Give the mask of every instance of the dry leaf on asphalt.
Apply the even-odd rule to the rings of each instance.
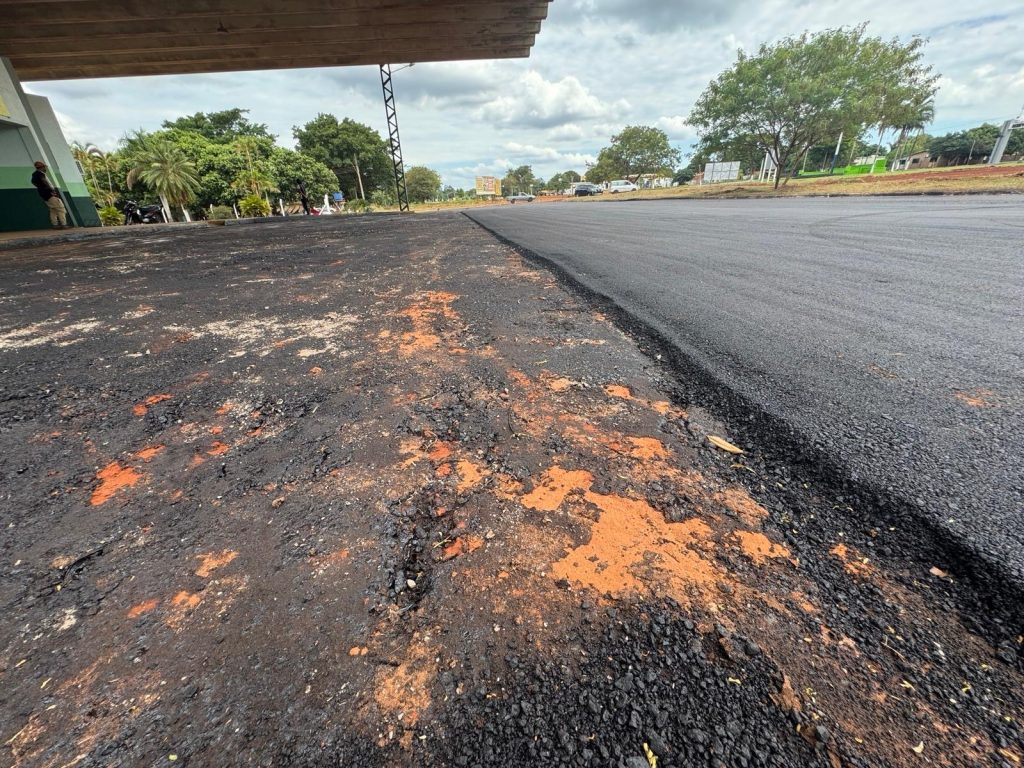
[[[935,566],[930,568],[929,573],[934,576],[940,578],[944,578],[948,576],[947,572]]]
[[[658,758],[652,751],[647,743],[643,743],[643,749],[648,762],[650,768],[657,768]]]
[[[911,749],[917,754],[922,754],[924,750],[924,745],[923,741],[916,746]]]
[[[712,435],[708,435],[708,440],[717,447],[732,454],[744,454],[743,450],[731,443],[717,436]]]

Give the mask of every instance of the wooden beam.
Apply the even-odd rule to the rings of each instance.
[[[363,58],[379,63],[393,61],[419,61],[414,54],[439,55],[448,51],[480,56],[505,47],[528,48],[535,42],[532,34],[467,41],[457,38],[395,40],[382,43],[374,41],[348,43],[342,48],[334,42],[280,42],[266,47],[253,47],[202,49],[175,49],[140,52],[126,51],[104,51],[73,53],[66,56],[28,56],[10,57],[17,72],[23,64],[30,66],[35,62],[47,62],[92,65],[164,64],[171,66],[177,62],[191,62],[244,61],[255,58],[267,59],[276,57],[289,58],[307,56],[341,54]]]
[[[155,64],[113,65],[83,65],[69,64],[59,67],[42,64],[18,70],[19,76],[24,82],[39,81],[184,74],[218,73],[291,69],[339,67],[380,64],[379,60],[340,54],[322,55],[287,59],[273,59],[251,58],[235,60],[182,62]],[[435,62],[480,59],[480,54],[476,51],[464,53],[450,49],[441,53],[428,54],[416,51],[412,57],[405,55],[392,57],[393,61]],[[498,49],[486,57],[490,59],[524,58],[529,56],[530,47]]]
[[[4,55],[20,61],[35,59],[67,59],[95,53],[141,54],[164,51],[226,50],[243,48],[274,47],[288,41],[300,39],[307,45],[355,46],[404,44],[411,45],[421,42],[446,40],[456,45],[470,40],[485,43],[517,37],[535,36],[540,30],[540,21],[508,23],[396,25],[389,28],[343,27],[321,26],[307,29],[267,30],[221,33],[209,28],[205,33],[191,32],[127,35],[122,32],[111,36],[82,36],[54,39],[8,39],[3,44]]]
[[[230,25],[232,19],[308,13],[312,10],[326,16],[338,12],[393,22],[435,21],[484,19],[499,20],[533,19],[544,20],[550,0],[521,0],[515,3],[504,0],[361,0],[318,0],[313,4],[291,0],[179,0],[171,10],[147,0],[51,0],[40,2],[21,0],[0,0],[0,22],[5,27],[44,25],[74,25],[93,22],[111,22],[130,23],[146,20],[200,18],[218,19]]]

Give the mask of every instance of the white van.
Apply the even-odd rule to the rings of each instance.
[[[638,187],[633,183],[627,180],[615,180],[610,182],[609,187],[610,193],[638,191]]]

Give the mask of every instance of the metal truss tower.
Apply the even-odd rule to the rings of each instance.
[[[391,155],[394,171],[398,203],[401,211],[406,213],[409,209],[408,195],[400,141],[396,107],[392,81],[392,72],[390,64],[384,64],[380,66],[381,79],[388,125]]]

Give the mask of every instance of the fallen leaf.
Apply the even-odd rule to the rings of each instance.
[[[648,762],[650,768],[657,768],[658,758],[652,751],[647,743],[643,743],[643,749]]]
[[[924,750],[924,745],[923,741],[916,746],[911,749],[917,754],[922,754]]]
[[[732,454],[742,454],[745,452],[738,447],[720,437],[712,435],[708,435],[708,439],[712,444],[721,449]]]
[[[899,684],[902,688],[910,690],[914,690],[914,686],[912,684],[905,680],[904,680]]]
[[[728,683],[738,685],[742,685],[741,680],[732,677],[728,677],[727,680]]]
[[[1016,754],[1007,749],[999,748],[998,753],[1005,758],[1009,760],[1015,764],[1020,765],[1021,763],[1021,758]]]
[[[945,578],[949,575],[947,572],[937,567],[934,566],[929,569],[929,573],[934,576],[938,578]]]

